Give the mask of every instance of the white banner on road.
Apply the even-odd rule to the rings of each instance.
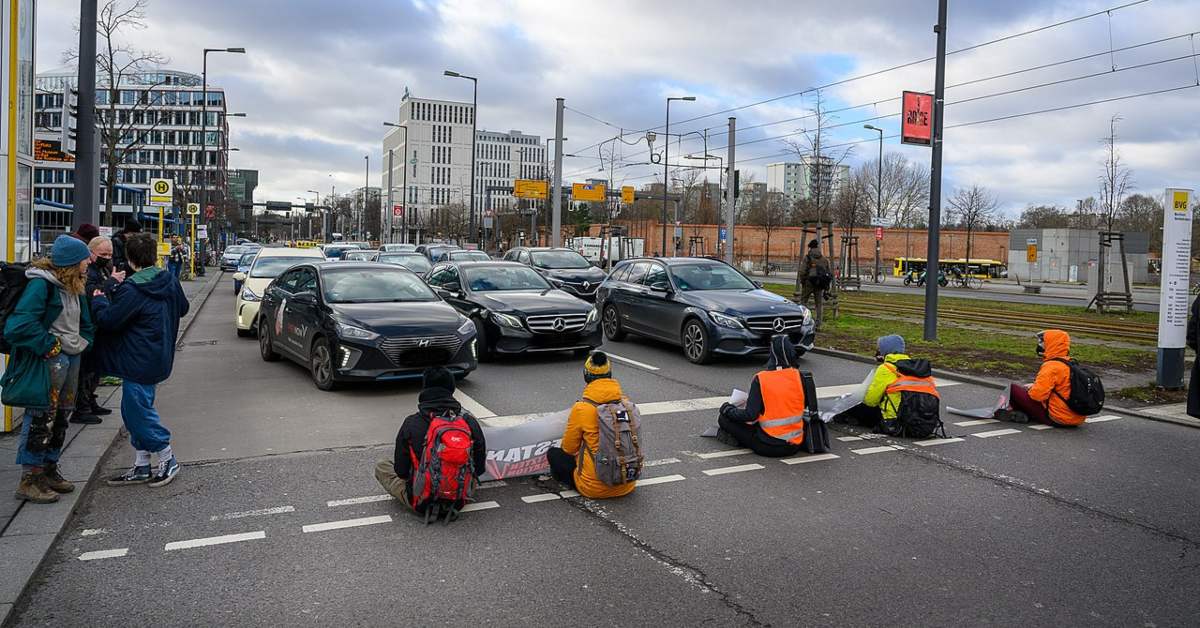
[[[1158,329],[1158,348],[1181,349],[1185,347],[1190,295],[1191,230],[1193,218],[1190,189],[1166,188],[1164,204],[1163,238]]]

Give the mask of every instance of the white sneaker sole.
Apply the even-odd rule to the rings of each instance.
[[[178,469],[174,474],[169,475],[164,479],[156,482],[152,481],[148,483],[149,486],[155,488],[165,486],[170,483],[175,479],[179,473]]]

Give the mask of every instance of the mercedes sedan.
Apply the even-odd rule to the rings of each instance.
[[[592,305],[550,285],[543,277],[528,267],[514,262],[493,261],[489,262],[445,262],[434,266],[427,277],[427,282],[449,303],[473,320],[478,331],[477,354],[481,361],[499,354],[557,351],[573,351],[581,355],[601,345],[602,341],[597,311]]]
[[[308,368],[315,385],[322,390],[332,390],[341,381],[419,379],[425,367],[444,366],[461,379],[477,367],[474,352],[476,329],[472,321],[447,304],[412,271],[393,265],[362,262],[320,262],[295,266],[277,277],[263,293],[259,319],[259,343],[262,360],[275,361],[282,355]]]
[[[629,333],[662,340],[682,347],[685,357],[693,363],[708,363],[714,354],[741,355],[768,352],[772,335],[786,334],[800,355],[811,349],[815,340],[814,322],[807,308],[761,288],[734,268],[720,261],[705,258],[682,257],[626,260],[618,264],[597,292],[597,306],[601,312],[605,338],[619,342]]]

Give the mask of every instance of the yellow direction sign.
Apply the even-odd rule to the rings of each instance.
[[[548,196],[548,182],[544,180],[516,179],[514,182],[514,196],[518,198],[526,199],[545,200]]]
[[[148,204],[154,206],[171,207],[173,200],[173,195],[174,185],[172,179],[155,178],[150,180],[150,186]]]
[[[579,201],[604,202],[606,197],[606,188],[604,184],[585,184],[575,183],[572,187],[572,200]]]
[[[1037,244],[1027,244],[1027,263],[1036,263],[1038,260],[1038,248]]]
[[[623,186],[621,189],[621,202],[625,204],[633,204],[635,201],[635,189],[631,186]]]
[[[200,212],[200,203],[187,203],[187,215],[198,215]]]

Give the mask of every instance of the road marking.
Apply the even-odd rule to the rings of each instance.
[[[80,535],[84,537],[93,536],[97,535],[104,534],[111,531],[109,529],[101,528],[97,528],[95,529],[85,529],[81,531]]]
[[[479,484],[478,488],[482,490],[485,489],[495,488],[507,486],[506,482],[502,480],[496,480],[492,481],[486,482]]]
[[[1105,416],[1090,417],[1086,419],[1086,423],[1096,423],[1117,420],[1121,419],[1122,417],[1115,415],[1103,415]]]
[[[914,444],[920,446],[925,447],[958,442],[963,442],[964,438],[955,437],[951,438],[937,438],[925,440],[914,441]]]
[[[1008,428],[1010,429],[1002,429],[976,433],[972,433],[971,436],[982,438],[988,438],[1013,434],[1018,434],[1022,431],[1015,429]]]
[[[836,439],[841,442],[848,442],[859,441],[866,440],[860,436],[841,436]]]
[[[576,491],[572,490],[565,490],[558,493],[562,498],[566,499],[568,498],[579,497],[581,494]]]
[[[485,501],[483,502],[479,502],[466,505],[459,512],[463,513],[489,509],[498,508],[501,506],[495,501]]]
[[[866,455],[903,449],[901,447],[892,445],[884,445],[875,447],[856,449],[851,450],[853,453],[861,455]]]
[[[790,465],[829,460],[837,459],[840,456],[830,453],[826,453],[822,454],[814,454],[790,458],[780,459],[782,463]]]
[[[954,423],[955,426],[962,427],[968,427],[998,423],[999,421],[995,419],[981,419],[977,420],[973,420]]]
[[[496,416],[496,414],[471,397],[460,389],[454,392],[454,396],[460,403],[463,409],[475,416],[478,419],[491,418]]]
[[[611,358],[620,362],[623,362],[637,367],[652,371],[656,371],[661,370],[657,367],[634,360],[621,356],[610,353],[606,354]]]
[[[521,497],[522,501],[529,504],[538,503],[546,501],[552,501],[561,499],[561,495],[554,493],[542,493],[544,494],[539,494],[524,496]]]
[[[79,555],[78,559],[82,561],[86,561],[122,557],[126,556],[128,552],[128,548],[120,548],[114,549],[85,552]]]
[[[765,468],[763,465],[755,463],[740,465],[713,469],[703,470],[702,471],[705,475],[712,476],[728,474],[741,472],[761,469]]]
[[[1053,429],[1053,426],[1042,424],[1034,424],[1032,425],[1027,425],[1028,429],[1041,431],[1044,430],[1048,430]]]
[[[725,450],[713,452],[701,453],[697,454],[698,457],[702,459],[710,459],[747,454],[748,453],[752,453],[750,449],[740,448],[742,449]]]
[[[303,533],[309,533],[356,527],[386,523],[392,522],[392,517],[389,515],[373,516],[305,525],[301,528]]]
[[[164,551],[169,551],[232,543],[266,538],[265,531],[259,530],[259,531],[202,538],[172,542],[167,543],[164,547]]]
[[[643,463],[643,467],[652,467],[664,465],[678,463],[682,461],[677,458],[664,458],[664,459],[649,461]]]
[[[661,476],[647,478],[642,478],[637,481],[637,486],[645,486],[673,482],[687,479],[684,476],[677,474]]]
[[[209,521],[230,520],[248,517],[261,516],[294,512],[296,508],[290,506],[283,506],[247,511],[227,513],[220,515],[211,516]]]
[[[721,397],[707,397],[672,401],[641,403],[637,404],[639,414],[644,416],[650,415],[716,409],[729,400],[727,396]]]
[[[395,499],[389,494],[377,495],[361,497],[327,501],[327,507],[333,507],[385,501]]]

